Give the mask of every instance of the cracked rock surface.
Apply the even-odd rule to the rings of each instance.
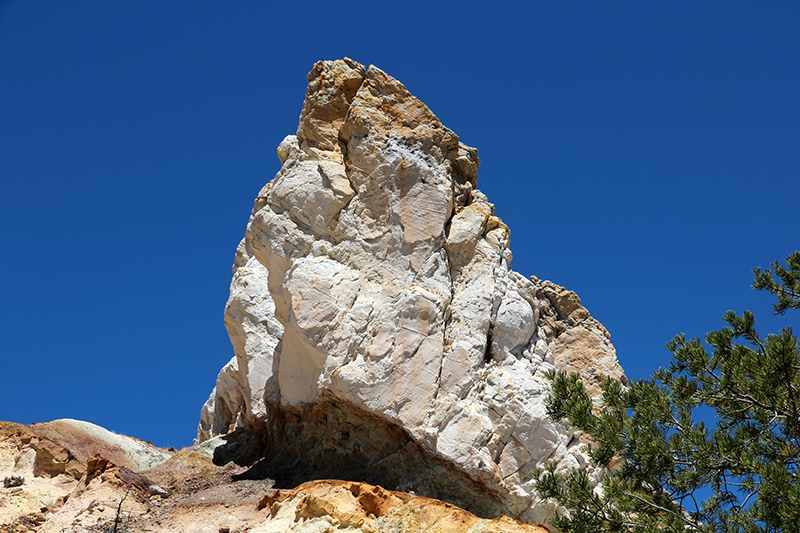
[[[554,509],[537,498],[528,475],[552,459],[565,469],[587,464],[586,448],[570,427],[547,420],[544,404],[549,388],[545,373],[552,368],[581,372],[595,395],[603,375],[625,380],[607,330],[583,308],[577,295],[553,283],[525,277],[510,268],[509,232],[484,194],[477,190],[478,151],[465,145],[398,81],[374,66],[365,67],[347,58],[316,63],[308,76],[309,85],[297,133],[286,137],[277,149],[282,169],[259,193],[244,238],[237,249],[225,322],[236,354],[218,375],[216,386],[202,410],[198,433],[199,442],[235,431],[218,453],[251,466],[251,475],[284,479],[288,485],[322,477],[361,481],[449,501],[487,519],[505,514],[529,523],[545,523]]]

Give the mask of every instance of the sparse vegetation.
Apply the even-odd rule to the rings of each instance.
[[[113,522],[109,521],[103,524],[95,525],[92,530],[102,533],[127,533],[125,526],[130,520],[130,515],[125,515],[123,512],[123,505],[125,500],[132,490],[127,490],[125,494],[119,500]]]
[[[25,481],[24,478],[17,476],[11,476],[4,478],[3,483],[5,488],[17,487],[23,485]]]

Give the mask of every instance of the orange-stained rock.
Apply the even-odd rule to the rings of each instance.
[[[269,509],[269,518],[250,531],[257,533],[297,532],[323,529],[327,526],[340,531],[411,533],[546,533],[546,529],[540,526],[524,524],[505,516],[489,520],[480,518],[455,506],[441,501],[388,490],[366,483],[332,480],[318,480],[305,483],[291,490],[278,490],[261,498],[258,509]]]

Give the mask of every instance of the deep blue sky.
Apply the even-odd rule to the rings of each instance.
[[[258,190],[280,169],[275,149],[284,136],[295,132],[305,92],[306,74],[316,60],[346,57],[378,66],[401,81],[468,144],[480,149],[479,185],[512,230],[513,268],[575,289],[591,313],[608,328],[629,377],[644,377],[670,360],[663,344],[681,331],[696,337],[722,326],[723,311],[753,309],[764,333],[797,322],[796,316],[771,318],[770,296],[750,290],[751,270],[800,249],[800,2],[323,2],[29,1],[0,2],[0,363],[0,419],[30,424],[69,416],[166,446],[191,444],[201,407],[232,352],[222,320],[233,258]]]

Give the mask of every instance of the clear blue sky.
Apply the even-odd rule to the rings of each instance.
[[[30,423],[72,416],[164,446],[190,445],[203,404],[220,369],[233,355],[222,320],[233,258],[258,190],[280,169],[275,149],[284,136],[295,132],[310,68],[316,60],[346,57],[378,66],[401,81],[481,156],[479,184],[512,230],[513,267],[519,272],[554,281],[578,292],[590,312],[608,328],[629,377],[644,377],[669,360],[663,344],[681,331],[695,337],[722,326],[723,311],[753,309],[764,333],[797,322],[796,316],[771,318],[770,296],[750,290],[750,270],[800,249],[800,2],[264,2],[29,1],[0,2],[0,364],[0,420]]]

